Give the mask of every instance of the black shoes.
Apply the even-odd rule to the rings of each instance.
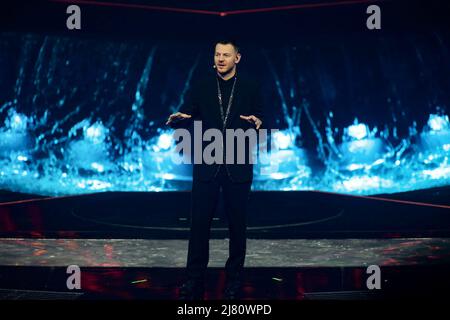
[[[204,298],[205,288],[204,281],[200,279],[188,279],[179,289],[179,300],[203,300]],[[222,298],[224,300],[240,300],[242,297],[242,280],[239,278],[232,277],[234,278],[228,278],[226,282],[225,287]]]
[[[179,296],[179,300],[203,300],[204,296],[204,282],[200,280],[194,279],[189,279],[180,287]]]
[[[242,295],[242,284],[241,280],[237,279],[232,279],[234,280],[228,280],[226,283],[224,292],[223,296],[223,300],[237,300],[241,299]]]

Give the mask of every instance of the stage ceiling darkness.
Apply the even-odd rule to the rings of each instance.
[[[254,75],[262,82],[264,110],[267,127],[280,130],[272,137],[277,149],[268,156],[277,169],[255,165],[253,190],[317,190],[356,194],[393,193],[448,185],[450,181],[450,129],[449,114],[450,92],[450,35],[448,25],[448,4],[430,5],[421,1],[186,1],[44,1],[38,9],[29,3],[11,5],[11,14],[2,19],[0,40],[0,189],[43,195],[62,195],[109,191],[177,191],[190,189],[192,165],[176,165],[172,160],[175,144],[171,129],[164,125],[168,115],[178,110],[194,78],[212,70],[214,40],[222,35],[236,39],[242,44],[242,58],[239,69]],[[68,3],[78,5],[82,16],[80,30],[67,30],[66,25]],[[381,8],[381,29],[371,30],[366,27],[367,7],[373,3]]]

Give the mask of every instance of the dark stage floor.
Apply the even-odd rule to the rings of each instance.
[[[418,239],[328,239],[318,240],[306,239],[264,240],[249,239],[248,244],[248,253],[244,278],[244,300],[274,299],[279,300],[330,299],[334,300],[424,298],[442,297],[450,286],[449,268],[450,264],[450,239]],[[100,239],[0,239],[0,248],[0,299],[177,299],[179,293],[177,287],[183,282],[187,240]],[[205,299],[210,300],[221,299],[225,280],[223,267],[226,259],[228,240],[211,240],[211,253]],[[70,265],[78,265],[81,270],[81,290],[68,290],[66,286],[67,275],[66,268]],[[382,282],[380,290],[368,290],[366,284],[368,276],[366,270],[369,265],[380,265]]]
[[[371,265],[392,266],[435,264],[450,264],[450,239],[432,238],[418,238],[414,239],[324,239],[320,240],[306,239],[283,239],[275,240],[249,239],[247,244],[248,248],[245,266],[258,268],[263,267],[358,267]],[[83,267],[103,267],[182,268],[186,265],[187,240],[110,239],[0,239],[0,266],[35,266],[50,267],[76,265]],[[228,239],[215,239],[210,241],[210,267],[223,267],[228,254]]]
[[[256,239],[276,239],[385,238],[409,238],[450,237],[450,186],[395,194],[367,197],[315,191],[303,191],[281,192],[257,191],[250,194],[248,217],[248,237]],[[0,238],[43,238],[130,239],[187,239],[189,228],[189,214],[190,192],[108,192],[65,197],[45,198],[7,192],[0,192]],[[227,223],[221,201],[212,224],[212,238],[220,239],[227,237]]]
[[[447,297],[450,284],[450,213],[448,205],[449,187],[431,190],[375,197],[359,197],[319,192],[253,192],[250,203],[248,252],[244,277],[244,300],[266,299],[287,300],[322,300],[425,298]],[[177,299],[179,285],[183,282],[187,251],[188,219],[189,206],[178,205],[189,201],[189,193],[120,193],[114,192],[79,196],[44,199],[30,195],[3,193],[0,205],[0,299],[60,299],[64,300],[95,299]],[[225,280],[224,267],[228,252],[226,223],[220,205],[213,226],[206,296],[207,300],[221,299]],[[66,285],[68,265],[78,265],[81,269],[81,290],[69,290]],[[366,282],[369,276],[366,268],[371,265],[378,265],[381,269],[381,290],[368,290]]]

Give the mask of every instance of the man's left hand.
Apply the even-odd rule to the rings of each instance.
[[[261,127],[262,121],[260,119],[253,115],[245,116],[244,115],[240,115],[240,118],[245,120],[251,123],[256,125],[256,129],[259,129],[260,125]]]

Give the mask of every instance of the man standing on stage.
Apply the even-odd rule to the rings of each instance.
[[[203,299],[205,274],[209,258],[209,242],[211,222],[217,205],[220,189],[223,189],[224,205],[229,227],[229,256],[225,266],[226,272],[226,282],[224,299],[238,299],[241,292],[242,276],[246,251],[246,214],[247,204],[253,178],[253,162],[249,160],[251,150],[247,142],[244,147],[247,155],[245,163],[233,160],[230,164],[226,155],[227,147],[223,147],[223,162],[208,164],[203,161],[199,164],[194,163],[193,179],[191,199],[191,224],[187,263],[187,280],[180,289],[180,299],[194,300]],[[203,130],[216,129],[221,131],[225,140],[225,129],[258,130],[262,124],[262,104],[259,86],[245,74],[237,72],[237,65],[242,58],[235,41],[220,41],[215,44],[214,61],[215,71],[198,80],[194,80],[179,111],[169,116],[166,124],[174,128],[186,128],[195,120],[200,120]],[[222,146],[228,146],[224,140]],[[241,149],[235,146],[235,151]],[[234,157],[239,156],[234,151]]]

